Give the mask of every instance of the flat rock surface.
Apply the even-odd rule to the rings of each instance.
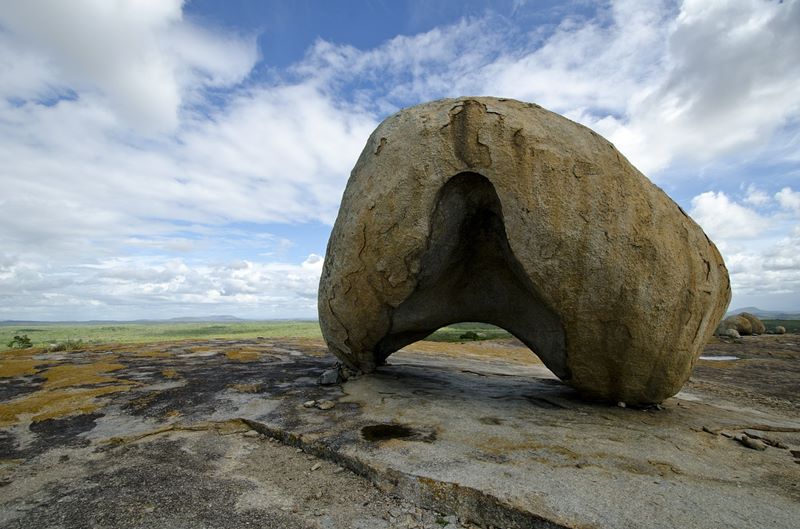
[[[707,346],[688,385],[661,407],[640,408],[586,401],[556,379],[529,351],[513,340],[455,343],[418,342],[393,355],[376,373],[337,385],[317,385],[318,375],[335,364],[319,340],[190,341],[144,345],[99,346],[81,351],[48,353],[40,350],[4,351],[0,365],[0,527],[328,527],[332,528],[415,527],[797,527],[800,515],[800,335],[746,337],[736,341],[717,341]],[[764,451],[747,447],[741,436],[766,444]]]

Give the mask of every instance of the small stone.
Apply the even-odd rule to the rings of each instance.
[[[302,404],[304,408],[311,408],[315,406],[316,402],[315,400],[309,400],[311,401],[307,401]]]
[[[740,442],[743,445],[749,448],[760,451],[766,450],[767,446],[764,442],[760,441],[761,440],[751,438],[745,435],[736,436],[736,440]]]
[[[343,472],[345,469],[341,467],[336,467],[333,471],[334,474],[337,474]]]
[[[321,463],[318,462],[313,465],[310,470],[313,471],[315,471],[322,467]]]
[[[746,436],[755,439],[763,440],[764,438],[760,432],[751,429],[747,429],[742,432],[746,435]]]
[[[331,409],[335,407],[335,403],[331,401],[327,400],[323,401],[319,401],[316,405],[317,408],[321,410],[327,410]]]
[[[303,452],[302,448],[298,448],[294,451],[297,453],[301,453]]]
[[[618,407],[622,408],[626,408],[626,403],[622,401],[619,401],[617,404]]]
[[[252,438],[257,437],[260,435],[259,432],[258,432],[254,430],[249,430],[245,432],[244,432],[243,436],[245,437]]]
[[[321,385],[331,385],[340,383],[342,380],[338,367],[334,367],[336,368],[329,369],[323,372],[318,379],[318,383]]]
[[[740,333],[734,328],[729,329],[725,330],[723,335],[728,337],[730,338],[737,339],[741,338]]]
[[[709,426],[705,426],[705,424],[702,428],[703,431],[710,434],[715,435],[717,435],[717,432],[716,432],[711,428]]]

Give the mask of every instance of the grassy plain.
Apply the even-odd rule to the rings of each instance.
[[[34,347],[46,347],[67,342],[90,344],[123,343],[146,343],[190,339],[231,339],[264,337],[269,338],[291,337],[296,338],[322,338],[318,322],[311,320],[273,320],[267,321],[215,322],[130,322],[48,323],[44,322],[0,323],[0,350],[4,349],[15,335],[27,335]],[[451,342],[462,340],[461,336],[470,331],[477,333],[477,339],[486,339],[510,337],[506,331],[490,325],[478,323],[461,323],[439,329],[427,340]]]
[[[133,323],[123,322],[59,323],[8,323],[0,324],[0,348],[5,348],[15,335],[27,335],[36,347],[62,343],[69,341],[75,342],[80,341],[90,344],[117,343],[146,343],[199,338],[208,339],[214,338],[229,339],[263,337],[267,338],[284,337],[298,337],[321,338],[320,328],[316,321],[278,321],[206,322],[161,322]]]
[[[792,333],[800,332],[800,319],[762,319],[763,322],[768,330],[773,329],[778,326],[783,326],[787,332]]]

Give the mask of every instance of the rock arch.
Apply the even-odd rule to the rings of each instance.
[[[420,258],[420,270],[415,291],[393,310],[388,333],[376,344],[374,351],[380,361],[391,353],[430,334],[440,327],[464,321],[479,321],[501,327],[518,337],[536,353],[558,377],[569,378],[565,354],[564,331],[558,316],[546,306],[510,248],[505,231],[501,204],[490,181],[477,173],[465,172],[454,176],[443,185],[439,191],[431,221],[430,237]],[[523,324],[535,320],[536,325]]]
[[[330,350],[350,368],[370,372],[395,350],[448,323],[467,320],[483,321],[506,328],[534,350],[551,370],[564,381],[590,396],[633,402],[657,402],[677,392],[688,377],[701,348],[713,332],[730,299],[729,277],[718,251],[694,221],[620,155],[608,141],[586,128],[532,104],[497,98],[462,98],[436,101],[403,110],[384,121],[371,136],[350,177],[327,250],[319,291],[320,323]]]

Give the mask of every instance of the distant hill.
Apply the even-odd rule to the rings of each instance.
[[[794,320],[800,320],[800,311],[795,312],[791,311],[777,311],[763,310],[756,307],[743,307],[728,311],[726,316],[735,315],[744,312],[750,313],[762,319]]]
[[[209,316],[189,317],[177,317],[161,321],[174,322],[235,322],[248,321],[241,318],[229,315],[213,315]]]

